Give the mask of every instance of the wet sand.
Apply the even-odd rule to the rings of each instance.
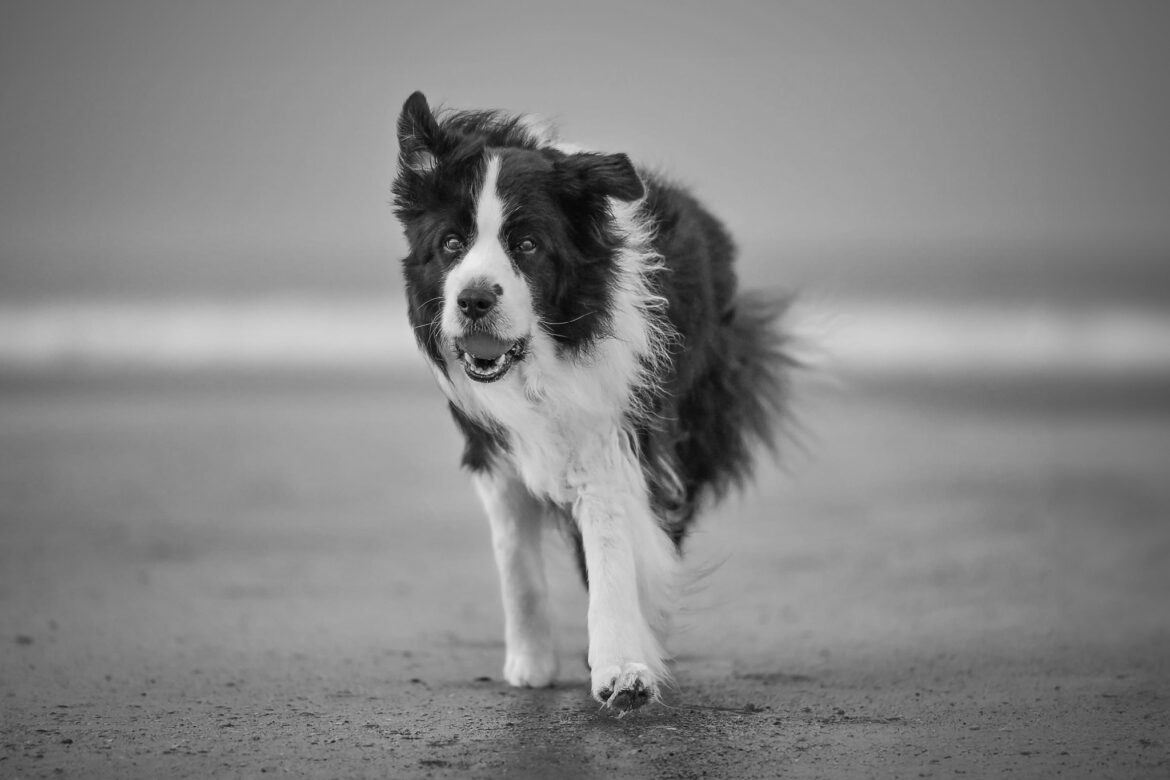
[[[1170,771],[1170,486],[1170,409],[1154,394],[1070,393],[1055,387],[802,388],[800,440],[777,465],[764,461],[753,489],[708,513],[689,547],[698,579],[672,643],[676,684],[662,703],[618,721],[588,699],[583,661],[585,599],[569,556],[553,543],[550,562],[563,680],[552,690],[514,690],[500,682],[502,622],[486,526],[457,464],[459,445],[443,405],[418,371],[405,376],[323,381],[304,378],[6,382],[0,394],[0,774],[5,777],[762,777],[1165,777]]]

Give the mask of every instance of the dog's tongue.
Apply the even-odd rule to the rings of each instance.
[[[488,360],[496,360],[511,347],[511,342],[502,341],[490,335],[477,333],[463,338],[459,341],[459,346],[474,358]]]

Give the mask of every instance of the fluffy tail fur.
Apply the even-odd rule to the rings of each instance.
[[[788,351],[789,340],[781,324],[790,302],[787,298],[776,300],[753,294],[742,294],[723,312],[716,341],[715,358],[663,411],[659,425],[643,433],[642,442],[652,498],[664,529],[679,546],[696,514],[706,500],[722,498],[731,487],[741,487],[752,473],[754,453],[759,444],[774,452],[778,430],[787,408],[789,370],[798,364]]]

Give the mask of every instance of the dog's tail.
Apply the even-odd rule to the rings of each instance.
[[[778,451],[778,439],[789,410],[791,371],[800,365],[791,350],[792,340],[786,327],[786,319],[791,307],[791,297],[770,298],[762,294],[743,293],[723,315],[720,357],[698,381],[702,384],[692,396],[708,406],[707,413],[694,417],[708,422],[695,438],[706,451],[710,472],[704,481],[716,499],[723,496],[731,487],[741,487],[752,473],[754,445],[761,444],[774,453]]]
[[[792,339],[785,325],[791,302],[790,296],[769,297],[750,293],[737,296],[722,314],[712,358],[676,401],[678,405],[660,430],[651,432],[646,442],[648,451],[647,476],[660,521],[676,543],[680,545],[695,515],[706,500],[722,498],[731,488],[742,487],[753,471],[754,456],[761,445],[774,453],[788,416],[791,372],[801,364],[793,354]]]

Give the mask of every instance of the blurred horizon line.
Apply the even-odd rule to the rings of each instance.
[[[376,371],[423,364],[410,331],[404,303],[398,295],[268,295],[239,299],[185,297],[157,299],[63,298],[25,302],[0,302],[0,373],[48,373],[73,370],[94,371],[324,370]],[[1130,379],[1170,377],[1170,313],[1154,305],[1116,302],[1081,304],[998,302],[930,302],[872,298],[800,299],[787,322],[799,359],[831,375],[978,376]]]

